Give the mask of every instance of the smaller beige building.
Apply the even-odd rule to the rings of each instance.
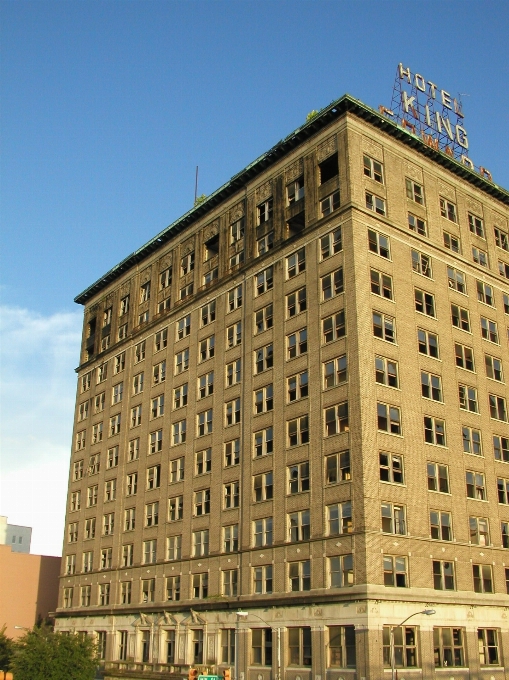
[[[24,633],[23,628],[31,628],[39,618],[46,618],[50,612],[56,611],[58,597],[58,581],[61,561],[61,557],[35,555],[13,552],[10,545],[0,545],[0,628],[6,625],[6,635],[11,638],[18,638]]]

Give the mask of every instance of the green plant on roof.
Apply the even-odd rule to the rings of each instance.
[[[312,120],[317,116],[319,115],[319,111],[315,110],[313,110],[307,114],[306,118],[306,122],[308,122]]]
[[[194,204],[196,206],[197,206],[204,202],[207,198],[208,197],[204,194],[201,195],[196,197]]]

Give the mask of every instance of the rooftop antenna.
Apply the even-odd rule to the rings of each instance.
[[[194,205],[196,204],[197,198],[198,179],[198,166],[196,166],[195,183],[195,190],[194,201]]]

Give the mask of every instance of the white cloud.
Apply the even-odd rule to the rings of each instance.
[[[0,340],[1,376],[0,390],[2,438],[0,492],[0,514],[7,515],[10,523],[33,526],[32,551],[44,554],[61,554],[66,493],[71,443],[76,380],[74,369],[79,359],[82,318],[81,312],[58,313],[45,317],[24,309],[2,306],[0,310]]]

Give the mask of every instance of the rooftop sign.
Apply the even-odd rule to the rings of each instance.
[[[378,107],[381,113],[397,122],[400,126],[421,137],[426,144],[438,151],[442,151],[483,176],[492,181],[491,173],[483,167],[476,168],[468,156],[469,141],[467,131],[464,125],[464,117],[461,102],[447,91],[418,73],[413,73],[400,62],[398,66],[393,91],[391,110],[383,106]]]

